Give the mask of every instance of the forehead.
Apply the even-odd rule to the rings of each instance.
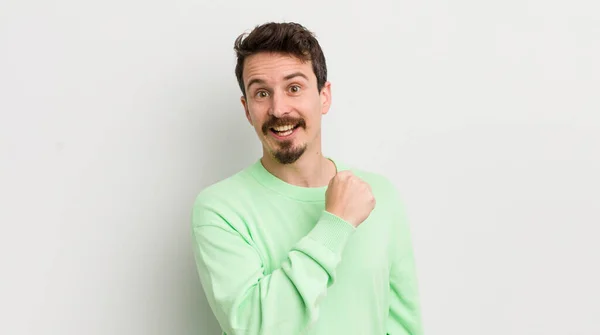
[[[250,56],[245,59],[244,64],[243,78],[245,83],[254,78],[260,78],[264,80],[281,80],[288,75],[293,73],[300,72],[307,76],[310,79],[316,79],[312,69],[312,63],[309,61],[304,61],[296,57],[287,54],[262,52]]]

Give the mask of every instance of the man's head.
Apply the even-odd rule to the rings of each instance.
[[[318,42],[311,32],[297,23],[268,23],[257,27],[249,34],[242,34],[236,39],[234,48],[238,57],[235,73],[243,95],[241,99],[249,122],[253,125],[263,145],[264,151],[281,164],[291,164],[298,160],[305,152],[320,153],[321,147],[321,116],[328,112],[331,100],[330,85],[327,81],[327,72],[325,58]]]

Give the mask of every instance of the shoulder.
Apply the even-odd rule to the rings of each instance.
[[[394,182],[387,176],[381,173],[371,171],[357,167],[353,166],[346,166],[345,169],[349,170],[355,175],[370,185],[371,188],[375,195],[379,195],[388,198],[398,198],[398,189]]]
[[[193,220],[194,225],[215,221],[220,222],[237,215],[234,215],[239,205],[252,197],[252,191],[256,183],[251,175],[249,174],[247,168],[226,178],[208,185],[198,192],[193,203]]]
[[[364,181],[370,186],[377,203],[377,207],[380,209],[384,208],[392,212],[403,211],[404,209],[404,203],[401,194],[401,190],[390,177],[381,173],[354,166],[341,163],[340,166],[342,170],[350,170],[355,175]]]
[[[406,227],[408,222],[407,219],[406,206],[402,194],[402,189],[396,185],[392,179],[384,174],[353,167],[349,167],[348,170],[352,171],[356,176],[368,183],[371,187],[374,196],[377,202],[375,210],[386,215],[391,215],[394,219],[389,221],[394,223],[395,229],[403,229],[399,227]]]
[[[218,181],[217,181],[205,187],[198,192],[195,199],[194,206],[198,205],[221,202],[231,197],[239,189],[243,188],[243,181],[245,179],[240,177],[243,172],[239,172],[229,177]]]
[[[236,199],[252,193],[249,191],[258,185],[251,172],[254,165],[250,165],[233,174],[228,177],[209,184],[200,190],[196,195],[194,205],[223,202],[223,201]]]

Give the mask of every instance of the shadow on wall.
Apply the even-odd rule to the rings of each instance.
[[[231,96],[219,95],[212,95],[198,102],[199,108],[194,108],[197,122],[192,126],[194,135],[190,148],[193,157],[192,164],[198,168],[194,177],[193,183],[197,189],[196,193],[205,187],[228,177],[234,174],[257,160],[261,152],[261,145],[253,129],[248,123],[236,92],[225,86],[220,92],[232,92]],[[193,257],[192,250],[190,246],[190,277],[191,285],[185,285],[191,288],[190,305],[193,328],[189,334],[213,335],[221,334],[220,328],[207,302],[204,291],[201,287]]]

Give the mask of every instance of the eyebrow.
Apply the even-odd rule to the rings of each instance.
[[[288,80],[292,79],[296,77],[301,77],[307,80],[308,81],[309,80],[307,76],[304,74],[300,72],[295,72],[284,77],[284,80]],[[257,78],[253,79],[252,79],[248,82],[247,89],[250,89],[251,85],[256,84],[265,84],[265,81],[261,79]]]
[[[303,79],[309,80],[307,76],[304,74],[300,72],[297,72],[293,73],[284,77],[285,80],[288,80],[299,76],[305,78]]]
[[[251,86],[251,85],[256,84],[264,84],[265,82],[265,81],[261,79],[256,78],[254,79],[253,79],[248,82],[247,89],[249,90]]]

